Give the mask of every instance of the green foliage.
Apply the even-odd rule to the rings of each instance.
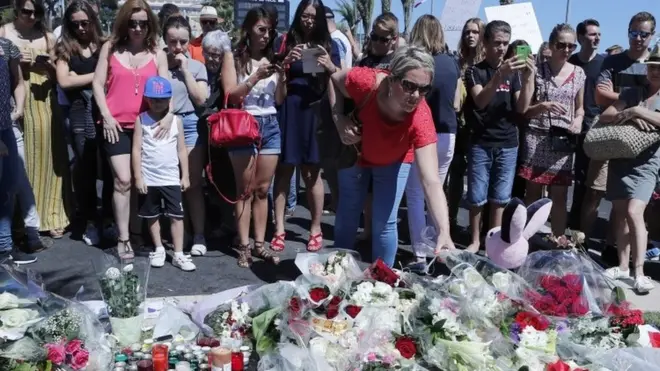
[[[381,11],[382,13],[391,12],[391,0],[381,0]]]
[[[651,325],[657,327],[655,328],[660,328],[660,312],[656,311],[645,311],[643,315],[645,325],[646,324]]]
[[[102,28],[106,34],[110,34],[115,18],[118,7],[117,0],[101,0],[99,4],[99,16]]]
[[[364,34],[368,34],[371,28],[371,23],[373,14],[374,4],[374,0],[356,0],[357,10],[361,20]]]
[[[139,307],[143,300],[144,296],[140,289],[140,284],[138,275],[132,272],[122,272],[118,279],[110,279],[105,277],[100,280],[101,290],[104,300],[108,307],[109,316],[117,318],[131,318],[137,316],[140,312]]]
[[[357,27],[359,24],[361,19],[359,14],[354,3],[349,2],[346,0],[338,0],[338,7],[334,11],[338,13],[341,17],[345,26],[351,31],[351,34],[355,36],[357,33]]]
[[[8,7],[3,9],[0,12],[0,24],[4,25],[13,21],[15,17],[15,15],[14,10],[10,7]]]
[[[410,31],[410,25],[412,17],[412,13],[414,5],[414,0],[401,0],[403,9],[404,11],[404,32],[403,30],[404,35],[408,35]]]
[[[61,310],[40,324],[38,330],[36,331],[39,337],[48,343],[54,343],[60,341],[60,339],[70,340],[80,338],[80,326],[83,320],[82,315],[77,310],[70,308]]]
[[[233,0],[208,0],[203,5],[213,6],[217,10],[219,21],[218,27],[222,30],[226,32],[231,32],[234,28],[234,4]]]

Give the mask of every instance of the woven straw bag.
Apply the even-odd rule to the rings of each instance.
[[[619,124],[602,124],[597,118],[591,129],[587,133],[583,147],[587,156],[594,160],[600,161],[604,161],[612,159],[631,159],[635,158],[647,149],[660,140],[660,131],[656,131],[650,132],[642,131],[631,121]]]

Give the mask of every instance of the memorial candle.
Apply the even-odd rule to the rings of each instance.
[[[168,371],[168,347],[161,344],[157,344],[152,347],[153,371]]]
[[[137,363],[138,371],[153,371],[153,362],[150,360],[142,360]]]

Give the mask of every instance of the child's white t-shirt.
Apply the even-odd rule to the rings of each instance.
[[[140,118],[142,131],[142,161],[141,166],[143,179],[146,186],[150,187],[171,186],[176,186],[180,185],[180,177],[178,151],[178,121],[180,118],[174,116],[172,125],[166,138],[160,139],[155,139],[155,133],[158,126],[154,120],[146,113],[140,114]]]

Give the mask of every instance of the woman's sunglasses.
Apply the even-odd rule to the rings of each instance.
[[[70,22],[74,29],[78,29],[81,27],[86,29],[92,23],[88,20],[83,20],[81,21],[72,21]]]
[[[408,94],[414,94],[415,92],[419,92],[420,96],[426,96],[431,91],[432,87],[431,85],[420,85],[413,82],[405,79],[401,79],[400,81],[403,91]]]
[[[577,45],[574,43],[556,42],[555,44],[555,48],[559,50],[567,50],[567,49],[572,52],[573,51],[577,48]]]
[[[148,21],[144,20],[134,20],[130,19],[128,25],[130,29],[137,29],[139,25],[140,30],[141,29],[144,29],[148,27]]]
[[[34,15],[35,17],[38,16],[38,15],[35,10],[22,8],[20,11],[21,14],[29,17]]]

